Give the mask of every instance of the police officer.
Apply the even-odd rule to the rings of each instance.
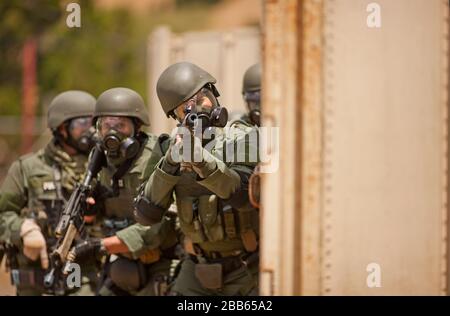
[[[149,124],[148,114],[141,96],[136,92],[127,88],[112,88],[102,93],[97,100],[95,108],[94,119],[100,145],[106,156],[107,165],[99,173],[99,183],[92,198],[88,202],[94,205],[91,211],[95,212],[95,220],[101,226],[103,238],[93,238],[76,246],[71,253],[76,260],[89,256],[98,256],[107,255],[107,261],[103,269],[103,276],[98,294],[103,296],[108,295],[163,295],[165,292],[174,250],[178,240],[175,230],[175,220],[166,216],[160,223],[147,227],[135,223],[133,216],[133,201],[141,184],[147,179],[164,152],[165,135],[160,137],[142,132],[141,127]]]
[[[19,295],[42,295],[45,291],[43,284],[43,277],[48,266],[48,253],[56,241],[54,234],[54,230],[61,212],[75,185],[81,178],[85,170],[88,154],[92,146],[92,136],[94,131],[92,125],[92,116],[96,99],[88,93],[81,91],[68,91],[60,94],[53,99],[49,107],[47,120],[48,126],[52,132],[53,138],[46,147],[36,152],[21,157],[12,164],[0,189],[0,239],[8,244],[8,262],[10,263],[11,277]],[[82,288],[69,290],[63,287],[54,290],[53,294],[73,294],[86,295],[93,294],[91,287],[95,282],[95,272],[90,275],[91,281],[85,275],[82,280]]]
[[[254,144],[246,141],[246,134],[254,129],[240,120],[232,123],[228,122],[225,108],[220,106],[217,98],[219,94],[215,86],[216,80],[207,72],[196,65],[186,62],[181,62],[168,67],[159,78],[157,85],[157,95],[167,116],[176,119],[183,127],[189,127],[190,136],[184,133],[173,138],[165,156],[160,160],[141,193],[137,198],[135,214],[137,221],[145,225],[153,224],[163,218],[172,202],[176,201],[180,226],[183,236],[183,245],[187,255],[181,264],[180,270],[171,288],[171,295],[250,295],[257,293],[258,271],[258,212],[248,201],[248,179],[257,161],[251,161],[248,155],[239,160],[235,157],[240,154],[226,149],[240,148],[238,141],[244,142],[244,150],[255,151]],[[204,137],[197,137],[199,125]],[[190,146],[185,142],[190,138]],[[185,156],[186,151],[191,152]]]
[[[242,119],[247,122],[253,125],[260,126],[260,122],[261,86],[261,66],[259,63],[253,65],[247,69],[244,75],[243,81],[242,94],[247,106],[248,112]]]

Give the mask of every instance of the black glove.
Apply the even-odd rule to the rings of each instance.
[[[103,244],[102,239],[96,238],[90,238],[92,239],[85,240],[73,247],[70,252],[68,256],[69,260],[78,262],[88,258],[94,258],[99,259],[103,256],[108,254]]]

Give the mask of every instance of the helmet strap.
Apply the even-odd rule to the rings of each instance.
[[[218,99],[217,99],[220,95],[218,91],[214,85],[209,83],[205,86],[206,90],[207,90],[205,94],[209,98],[213,105],[213,107],[220,107],[220,104]]]
[[[61,145],[65,142],[65,138],[64,137],[60,132],[57,127],[56,129],[52,129],[52,134],[57,144]]]
[[[211,90],[216,98],[220,96],[220,94],[214,84],[209,83],[208,86],[209,90]]]
[[[61,146],[65,144],[74,149],[79,153],[83,153],[84,152],[80,149],[78,144],[76,140],[74,139],[69,131],[68,126],[68,121],[67,121],[63,123],[63,127],[66,132],[67,136],[68,137],[64,137],[64,136],[59,130],[59,128],[53,129],[52,130],[52,134],[57,144]]]
[[[63,142],[74,149],[79,153],[82,153],[82,149],[81,151],[80,148],[77,142],[72,136],[70,132],[68,127],[70,121],[66,121],[63,126],[66,132],[67,136],[68,137],[64,139],[64,137],[59,133],[60,134],[62,139],[63,139]]]

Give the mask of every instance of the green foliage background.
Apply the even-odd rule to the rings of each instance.
[[[48,102],[55,94],[68,89],[83,89],[97,96],[103,91],[113,86],[126,86],[136,90],[146,98],[146,45],[148,36],[155,26],[163,24],[169,25],[174,32],[205,28],[205,19],[201,18],[206,14],[209,6],[219,2],[215,0],[185,0],[176,2],[176,10],[152,11],[135,15],[124,9],[100,10],[94,6],[93,1],[87,0],[72,1],[52,0],[1,0],[0,8],[0,115],[20,115],[21,85],[22,74],[21,63],[21,47],[28,36],[38,37],[38,62],[37,69],[39,96],[38,114],[42,114],[44,108],[43,103]],[[78,2],[81,7],[81,28],[68,28],[66,24],[67,15],[66,6],[68,2]]]
[[[36,114],[42,116],[52,98],[60,92],[71,89],[86,90],[95,96],[112,87],[123,86],[135,89],[147,100],[146,81],[146,49],[148,37],[155,27],[163,24],[169,26],[174,33],[207,28],[205,17],[213,4],[217,4],[220,0],[189,0],[175,1],[175,7],[171,9],[149,10],[145,12],[133,12],[123,9],[102,9],[96,6],[94,0],[0,0],[0,116],[21,116],[22,70],[22,48],[25,41],[31,36],[36,37],[38,44],[37,69],[38,99]],[[9,160],[17,158],[20,141],[20,126],[17,126],[17,133],[0,136],[0,168],[9,164]],[[81,28],[69,28],[66,24],[67,16],[71,13],[66,11],[67,3],[77,2],[81,8]],[[0,169],[0,179],[3,172]]]

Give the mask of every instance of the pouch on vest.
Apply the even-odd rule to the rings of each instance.
[[[216,195],[205,195],[199,197],[199,202],[198,206],[199,212],[199,216],[203,225],[205,233],[209,241],[220,241],[224,239],[224,231],[222,225],[222,221],[221,217],[218,212],[218,200]]]
[[[241,227],[240,232],[240,236],[242,240],[245,249],[249,252],[253,252],[257,250],[258,246],[258,238],[255,231],[255,226],[254,222],[255,210],[248,211],[242,211],[238,212],[239,220]]]
[[[195,265],[195,275],[200,283],[204,288],[209,289],[216,290],[222,288],[223,284],[222,275],[223,275],[222,270],[222,266],[220,263],[210,264],[199,263]]]
[[[132,260],[125,258],[120,257],[111,263],[109,272],[109,276],[115,285],[121,289],[125,291],[130,292],[137,291],[143,287],[147,281],[147,275],[144,264],[139,261]]]
[[[178,214],[179,216],[181,229],[185,232],[185,235],[189,236],[193,243],[201,243],[207,240],[204,234],[202,226],[197,215],[198,207],[198,200],[191,198],[185,198],[178,201]]]

